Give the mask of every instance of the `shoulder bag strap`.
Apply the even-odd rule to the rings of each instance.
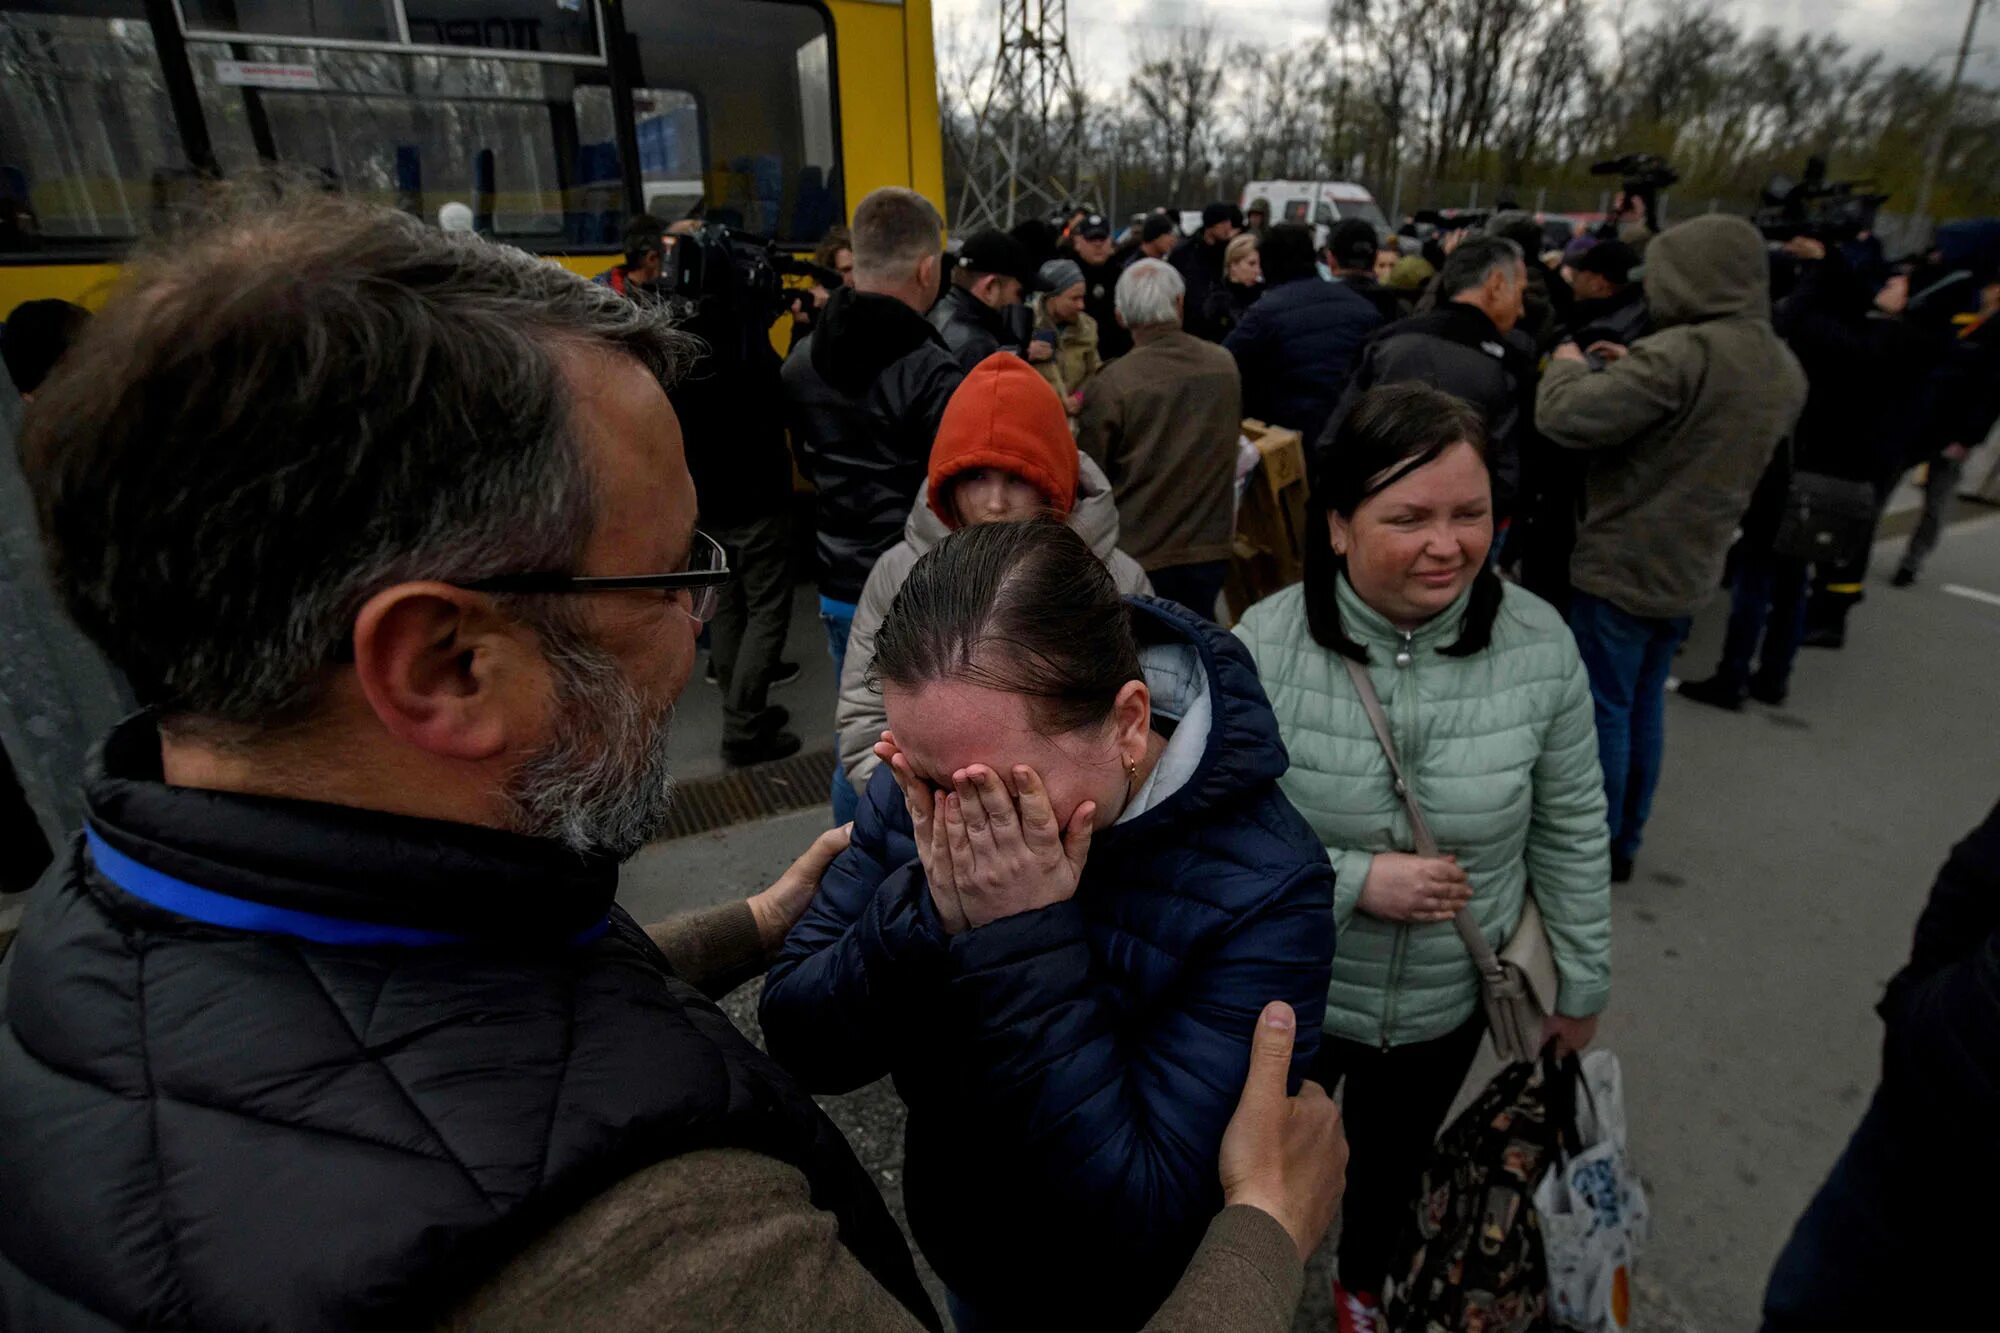
[[[1403,802],[1410,822],[1416,854],[1427,857],[1439,856],[1439,848],[1403,771],[1386,715],[1365,665],[1343,655],[1341,660],[1354,684],[1360,700],[1387,760],[1396,793]],[[1491,979],[1504,975],[1499,960],[1468,909],[1462,908],[1454,915],[1454,925],[1479,970]]]

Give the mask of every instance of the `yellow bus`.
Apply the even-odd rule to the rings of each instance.
[[[871,189],[905,184],[941,202],[944,188],[929,0],[203,0],[0,0],[0,318],[22,300],[55,296],[90,304],[103,292],[123,251],[206,175],[228,176],[276,163],[435,222],[443,209],[468,210],[476,230],[593,275],[615,263],[626,220],[643,209],[671,223],[700,204],[709,217],[805,250]]]

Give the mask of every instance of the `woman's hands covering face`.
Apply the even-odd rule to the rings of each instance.
[[[878,758],[889,766],[905,798],[919,854],[935,906],[949,935],[1069,899],[1077,888],[1090,845],[1095,804],[1085,800],[1073,813],[1066,831],[1059,825],[1040,775],[1026,766],[1013,767],[1011,789],[993,769],[979,763],[953,773],[950,791],[935,789],[919,778],[889,731],[873,749]]]

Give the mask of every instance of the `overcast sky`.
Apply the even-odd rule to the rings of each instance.
[[[1223,35],[1270,44],[1310,39],[1324,32],[1326,5],[1318,0],[1068,0],[1071,47],[1083,79],[1090,86],[1106,90],[1122,87],[1137,49],[1148,40],[1170,39],[1175,28],[1213,21]],[[1969,0],[1712,0],[1716,9],[1750,28],[1773,26],[1788,34],[1829,27],[1858,51],[1882,50],[1891,64],[1934,61],[1944,71],[1961,35]],[[997,40],[997,0],[932,0],[940,45],[951,30],[983,47]],[[2000,6],[1986,5],[1967,75],[1984,83],[2000,82]]]

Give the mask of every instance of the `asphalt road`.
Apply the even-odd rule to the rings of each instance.
[[[1987,515],[1951,529],[1920,586],[1894,591],[1885,581],[1900,543],[1885,543],[1844,651],[1805,651],[1787,707],[1730,714],[1670,699],[1666,772],[1635,880],[1618,890],[1614,905],[1615,996],[1600,1037],[1623,1062],[1635,1157],[1651,1188],[1655,1233],[1640,1262],[1638,1329],[1753,1330],[1764,1280],[1794,1221],[1856,1124],[1876,1079],[1880,1028],[1871,1007],[1906,954],[1912,927],[1944,854],[2000,797],[1995,725],[2000,698],[2000,516]],[[825,824],[817,810],[652,847],[629,867],[620,899],[643,920],[766,884]],[[827,1103],[895,1205],[900,1195],[900,1107],[884,1084]],[[1726,608],[1720,600],[1701,617],[1681,663],[1690,678],[1710,672]],[[1298,1328],[1326,1329],[1321,1257]],[[731,1010],[746,1021],[754,1007],[754,986],[732,997]],[[804,680],[788,700],[803,717],[813,705]]]

